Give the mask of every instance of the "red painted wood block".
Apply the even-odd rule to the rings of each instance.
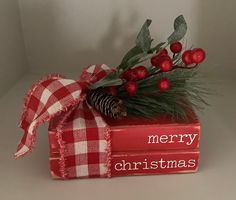
[[[199,164],[199,156],[200,124],[193,112],[193,116],[186,121],[172,121],[168,118],[164,116],[160,116],[154,120],[131,118],[130,117],[119,121],[106,120],[110,127],[111,141],[112,141],[111,148],[112,153],[111,158],[111,176],[145,175],[156,174],[187,173],[196,172]],[[56,124],[51,123],[49,129],[50,157],[50,163],[51,173],[54,178],[58,178],[62,177],[59,167],[60,157],[60,145],[59,145],[55,130]],[[65,163],[68,164],[69,160]]]
[[[112,151],[115,152],[138,151],[142,150],[142,151],[174,149],[194,149],[199,148],[200,132],[200,124],[194,112],[187,121],[174,121],[163,115],[156,118],[154,120],[146,119],[131,118],[131,117],[121,120],[107,120],[107,122],[110,126],[111,130],[112,146]]]
[[[194,123],[188,124],[163,124],[141,125],[132,125],[124,127],[124,126],[111,126],[112,147],[112,151],[116,152],[125,151],[135,151],[142,150],[146,151],[151,150],[179,149],[195,149],[199,147],[200,131],[200,126],[198,122]]]

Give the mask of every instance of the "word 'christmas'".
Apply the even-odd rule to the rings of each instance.
[[[127,171],[136,170],[147,170],[164,169],[183,168],[192,168],[196,167],[197,162],[198,161],[194,159],[184,160],[166,160],[163,158],[158,159],[160,160],[149,160],[145,158],[144,160],[140,161],[134,161],[130,162],[125,160],[122,160],[114,165],[115,170],[118,171],[124,171],[129,170]]]

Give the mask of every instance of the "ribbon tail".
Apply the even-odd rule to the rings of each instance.
[[[44,78],[34,85],[29,91],[25,101],[24,107],[19,126],[24,130],[24,134],[19,143],[15,154],[15,158],[21,157],[33,149],[34,144],[36,139],[36,130],[39,125],[45,122],[49,121],[56,116],[66,112],[70,109],[74,108],[77,105],[82,101],[83,101],[85,96],[82,92],[81,85],[76,81],[68,79],[63,78],[58,75],[52,75]]]
[[[36,131],[38,124],[34,123],[32,123],[29,129],[24,131],[24,134],[20,141],[20,143],[18,145],[16,153],[15,152],[14,156],[16,159],[25,155],[27,152],[32,151],[32,149],[36,139]]]

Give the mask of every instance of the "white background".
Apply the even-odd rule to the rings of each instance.
[[[235,133],[236,105],[235,101],[236,97],[235,89],[236,65],[235,55],[236,41],[236,1],[232,0],[223,1],[217,0],[107,0],[0,0],[0,137],[0,199],[75,199],[182,199],[204,199],[211,200],[236,198],[236,160]],[[13,161],[12,156],[22,132],[17,128],[17,124],[24,95],[31,84],[44,74],[59,72],[74,78],[78,77],[83,67],[89,64],[100,63],[105,63],[112,66],[118,65],[122,56],[133,44],[135,36],[146,18],[152,18],[151,32],[155,41],[162,41],[171,33],[174,18],[179,14],[183,14],[188,24],[188,33],[186,38],[189,46],[194,45],[204,48],[207,53],[207,60],[202,66],[202,71],[206,78],[206,82],[213,82],[212,86],[217,94],[210,97],[209,101],[211,105],[205,112],[200,114],[202,124],[201,157],[200,171],[196,174],[182,175],[135,177],[117,178],[109,180],[77,180],[65,182],[61,181],[52,181],[49,176],[48,163],[47,131],[46,126],[41,127],[37,147],[31,156],[18,161]]]

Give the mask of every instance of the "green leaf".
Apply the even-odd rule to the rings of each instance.
[[[135,43],[137,44],[135,45],[139,47],[144,51],[142,52],[146,52],[150,50],[152,40],[150,34],[149,27],[152,21],[153,20],[147,19],[145,23],[143,25],[137,37]]]
[[[135,65],[138,63],[139,63],[140,59],[146,56],[148,54],[146,53],[141,53],[131,58],[127,63],[127,65],[125,69],[126,69]]]
[[[123,83],[122,79],[118,77],[120,76],[116,73],[111,73],[109,74],[105,77],[97,82],[90,86],[89,89],[95,89],[101,87],[106,87],[111,86],[122,85]]]
[[[122,64],[123,63],[127,62],[130,58],[138,54],[142,53],[142,49],[138,46],[134,46],[133,48],[129,50],[122,60]]]
[[[181,15],[177,17],[174,22],[174,31],[168,38],[168,43],[170,44],[177,41],[181,40],[185,35],[187,31],[187,24],[183,16],[184,15]]]
[[[153,48],[152,47],[148,53],[154,53],[152,52],[157,51],[167,42],[162,42],[158,44],[154,47]]]
[[[135,46],[129,50],[125,55],[123,58],[121,63],[118,67],[118,69],[123,69],[127,67],[127,62],[132,58],[143,52],[141,48],[139,46]]]
[[[135,40],[136,45],[127,52],[123,58],[121,64],[117,67],[119,71],[120,69],[125,70],[137,64],[142,57],[147,55],[147,52],[151,53],[150,50],[152,40],[150,34],[149,27],[151,23],[151,20],[147,19],[143,25],[140,31],[137,36],[136,41]]]
[[[122,69],[124,71],[134,66],[139,63],[140,63],[140,61],[141,59],[146,57],[149,54],[145,52],[140,51],[142,52],[140,53],[139,54],[137,50],[128,60],[123,63],[121,63],[118,67],[118,69]]]

